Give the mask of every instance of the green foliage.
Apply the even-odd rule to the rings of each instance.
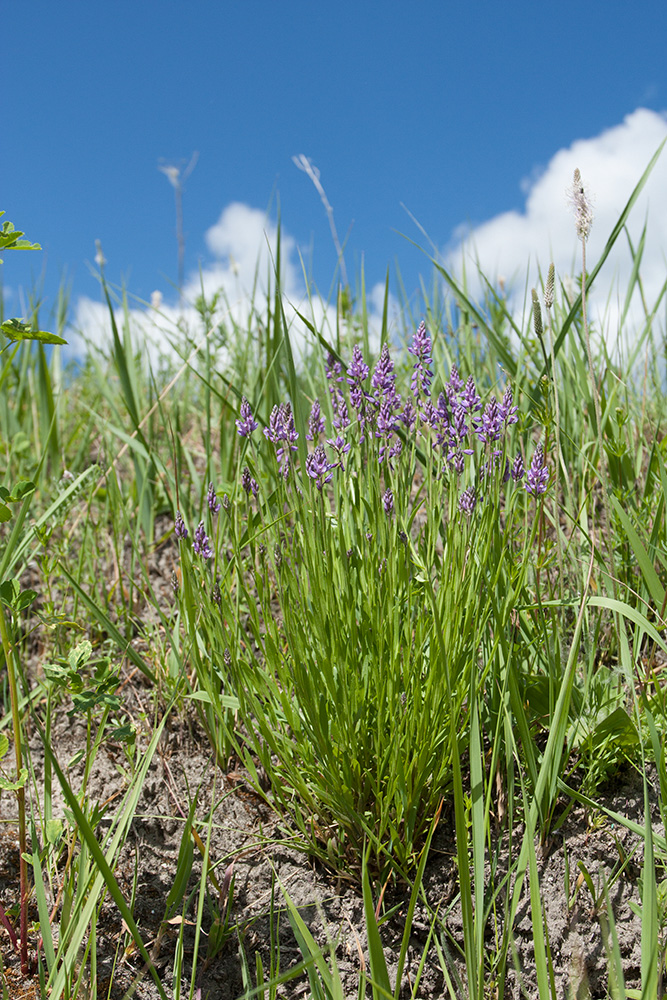
[[[24,232],[15,230],[13,224],[5,220],[0,231],[0,252],[8,249],[41,250],[41,245],[22,239]],[[0,211],[0,217],[4,215],[5,211]],[[1,264],[3,259],[0,259]]]

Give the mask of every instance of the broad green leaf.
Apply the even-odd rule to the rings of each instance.
[[[17,318],[13,318],[0,323],[0,329],[5,336],[10,340],[14,342],[31,341],[37,341],[45,344],[62,345],[68,342],[64,339],[47,331],[33,330],[31,325]]]

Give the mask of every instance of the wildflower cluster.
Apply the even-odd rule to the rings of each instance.
[[[525,491],[534,497],[546,492],[549,476],[542,446],[537,446],[527,475],[521,453],[512,460],[508,454],[508,429],[518,421],[518,407],[514,403],[512,387],[508,384],[500,400],[492,394],[484,404],[472,374],[465,381],[454,364],[437,397],[431,392],[434,379],[432,341],[424,322],[420,322],[408,351],[414,356],[409,395],[404,401],[397,388],[395,367],[386,342],[372,371],[359,345],[355,345],[346,371],[341,361],[330,352],[325,363],[332,426],[331,437],[326,438],[326,418],[319,398],[313,401],[304,436],[313,446],[303,470],[320,492],[332,479],[337,468],[343,473],[347,456],[355,440],[357,444],[376,442],[373,449],[377,462],[388,466],[387,476],[392,473],[405,445],[415,438],[424,437],[442,460],[443,470],[455,482],[462,479],[458,507],[461,512],[470,517],[484,494],[484,482],[494,472],[503,483],[523,481]],[[298,451],[298,434],[290,402],[274,406],[263,434],[274,446],[279,471],[285,481],[289,480],[293,453]],[[237,426],[240,437],[249,438],[258,426],[247,399],[243,397]],[[260,486],[245,466],[240,481],[245,493],[258,496]],[[382,499],[387,515],[394,511],[394,496],[389,488]]]

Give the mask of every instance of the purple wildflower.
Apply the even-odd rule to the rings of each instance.
[[[387,516],[391,516],[393,512],[394,508],[394,499],[392,491],[388,488],[385,492],[382,500],[384,509]]]
[[[358,345],[354,345],[352,360],[347,370],[348,374],[347,380],[349,385],[353,386],[358,382],[363,382],[368,376],[370,370],[364,361],[362,353]]]
[[[185,524],[182,516],[180,511],[177,511],[175,519],[175,535],[180,539],[186,539],[188,535],[188,530]]]
[[[344,466],[342,456],[350,451],[351,446],[350,443],[346,443],[343,437],[338,434],[335,439],[327,439],[327,444],[337,453],[338,459],[338,464],[342,471],[344,471]]]
[[[382,347],[381,353],[374,370],[371,380],[371,384],[375,392],[375,396],[376,400],[382,396],[390,393],[394,386],[395,378],[394,367],[393,362],[390,356],[387,343],[385,342]]]
[[[509,384],[505,390],[502,403],[499,408],[501,417],[507,426],[518,423],[518,406],[513,405],[513,391]]]
[[[280,406],[274,405],[269,418],[269,422],[268,426],[264,428],[264,434],[267,439],[275,444],[284,438],[284,431]]]
[[[326,379],[332,381],[339,382],[343,380],[342,371],[342,364],[330,353],[328,353],[325,369]]]
[[[276,455],[282,475],[286,479],[289,473],[289,450],[296,451],[297,447],[296,442],[298,438],[298,433],[295,428],[293,415],[289,402],[273,406],[268,426],[264,428],[265,437],[276,445]],[[280,444],[281,441],[287,441],[288,449],[283,448]]]
[[[438,397],[437,406],[438,419],[448,425],[451,421],[451,417],[450,408],[447,397],[444,393],[440,393]]]
[[[248,496],[252,492],[253,496],[257,496],[259,491],[259,485],[255,479],[251,475],[250,469],[246,466],[242,471],[241,480],[241,484],[243,488]]]
[[[422,411],[421,416],[422,421],[429,426],[433,427],[435,430],[439,423],[439,414],[431,400],[427,400]]]
[[[385,436],[390,437],[395,429],[396,423],[396,417],[394,411],[394,404],[392,398],[383,399],[380,405],[376,420],[376,437]]]
[[[411,431],[416,421],[418,414],[410,399],[408,399],[405,404],[403,412],[398,415],[398,419],[404,424],[408,433]]]
[[[340,390],[336,390],[332,397],[332,402],[333,416],[332,423],[334,428],[339,431],[344,430],[349,426],[350,422],[349,414],[345,398]]]
[[[391,460],[401,455],[403,445],[400,438],[396,440],[387,453],[388,463],[393,472],[394,466]],[[379,461],[380,463],[384,457],[385,449],[383,445],[380,450]]]
[[[240,419],[236,420],[239,435],[243,437],[249,437],[257,427],[258,423],[254,419],[250,405],[245,395],[242,399],[240,410]]]
[[[520,481],[523,477],[525,473],[525,469],[522,456],[519,452],[512,464],[510,472],[512,480],[516,482]]]
[[[307,457],[306,462],[306,470],[309,477],[313,479],[318,490],[321,491],[324,484],[329,483],[333,475],[333,470],[336,466],[328,461],[324,447],[322,445],[318,445],[314,452]]]
[[[526,476],[526,480],[524,487],[528,493],[534,496],[542,494],[546,492],[549,476],[549,472],[544,460],[543,446],[540,443],[534,451],[530,467]]]
[[[477,392],[472,374],[468,379],[461,395],[461,404],[464,409],[472,413],[481,409],[481,399]]]
[[[478,439],[483,442],[496,441],[501,437],[503,417],[495,397],[491,397],[485,409],[481,420],[476,427],[476,431]]]
[[[475,508],[477,501],[475,490],[472,486],[463,491],[459,499],[458,507],[460,511],[469,516],[472,514]]]
[[[459,475],[464,471],[465,461],[464,452],[458,449],[448,454],[448,460],[455,472]]]
[[[466,408],[461,404],[457,403],[454,409],[453,418],[453,429],[459,441],[463,440],[468,435],[468,427],[466,421]]]
[[[353,349],[353,356],[352,361],[348,368],[347,381],[350,387],[350,400],[356,412],[362,431],[365,422],[366,404],[367,394],[362,385],[369,373],[369,368],[364,361],[360,348],[356,344]]]
[[[452,407],[455,405],[457,396],[464,387],[464,383],[460,377],[457,366],[452,365],[449,382],[445,386],[446,394]]]
[[[427,397],[430,393],[433,372],[428,366],[434,362],[431,355],[432,345],[423,320],[414,335],[412,345],[408,350],[417,358],[414,368],[414,372],[411,381],[411,390],[416,400],[421,394]]]
[[[325,420],[321,413],[321,409],[319,401],[315,399],[312,405],[311,411],[308,424],[308,430],[306,435],[307,439],[311,441],[318,440],[321,433],[325,432]]]
[[[204,522],[200,521],[198,526],[195,531],[193,547],[195,553],[205,559],[209,559],[214,555],[213,550],[210,545],[209,539],[205,532]]]
[[[208,491],[207,500],[209,508],[212,513],[218,513],[221,508],[221,503],[217,499],[216,492],[213,483],[211,482],[208,487]]]

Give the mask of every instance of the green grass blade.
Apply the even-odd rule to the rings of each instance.
[[[383,1000],[383,998],[392,998],[392,994],[387,966],[377,924],[365,856],[363,863],[362,879],[364,912],[368,943],[370,964],[372,980],[372,988],[374,1000]]]

